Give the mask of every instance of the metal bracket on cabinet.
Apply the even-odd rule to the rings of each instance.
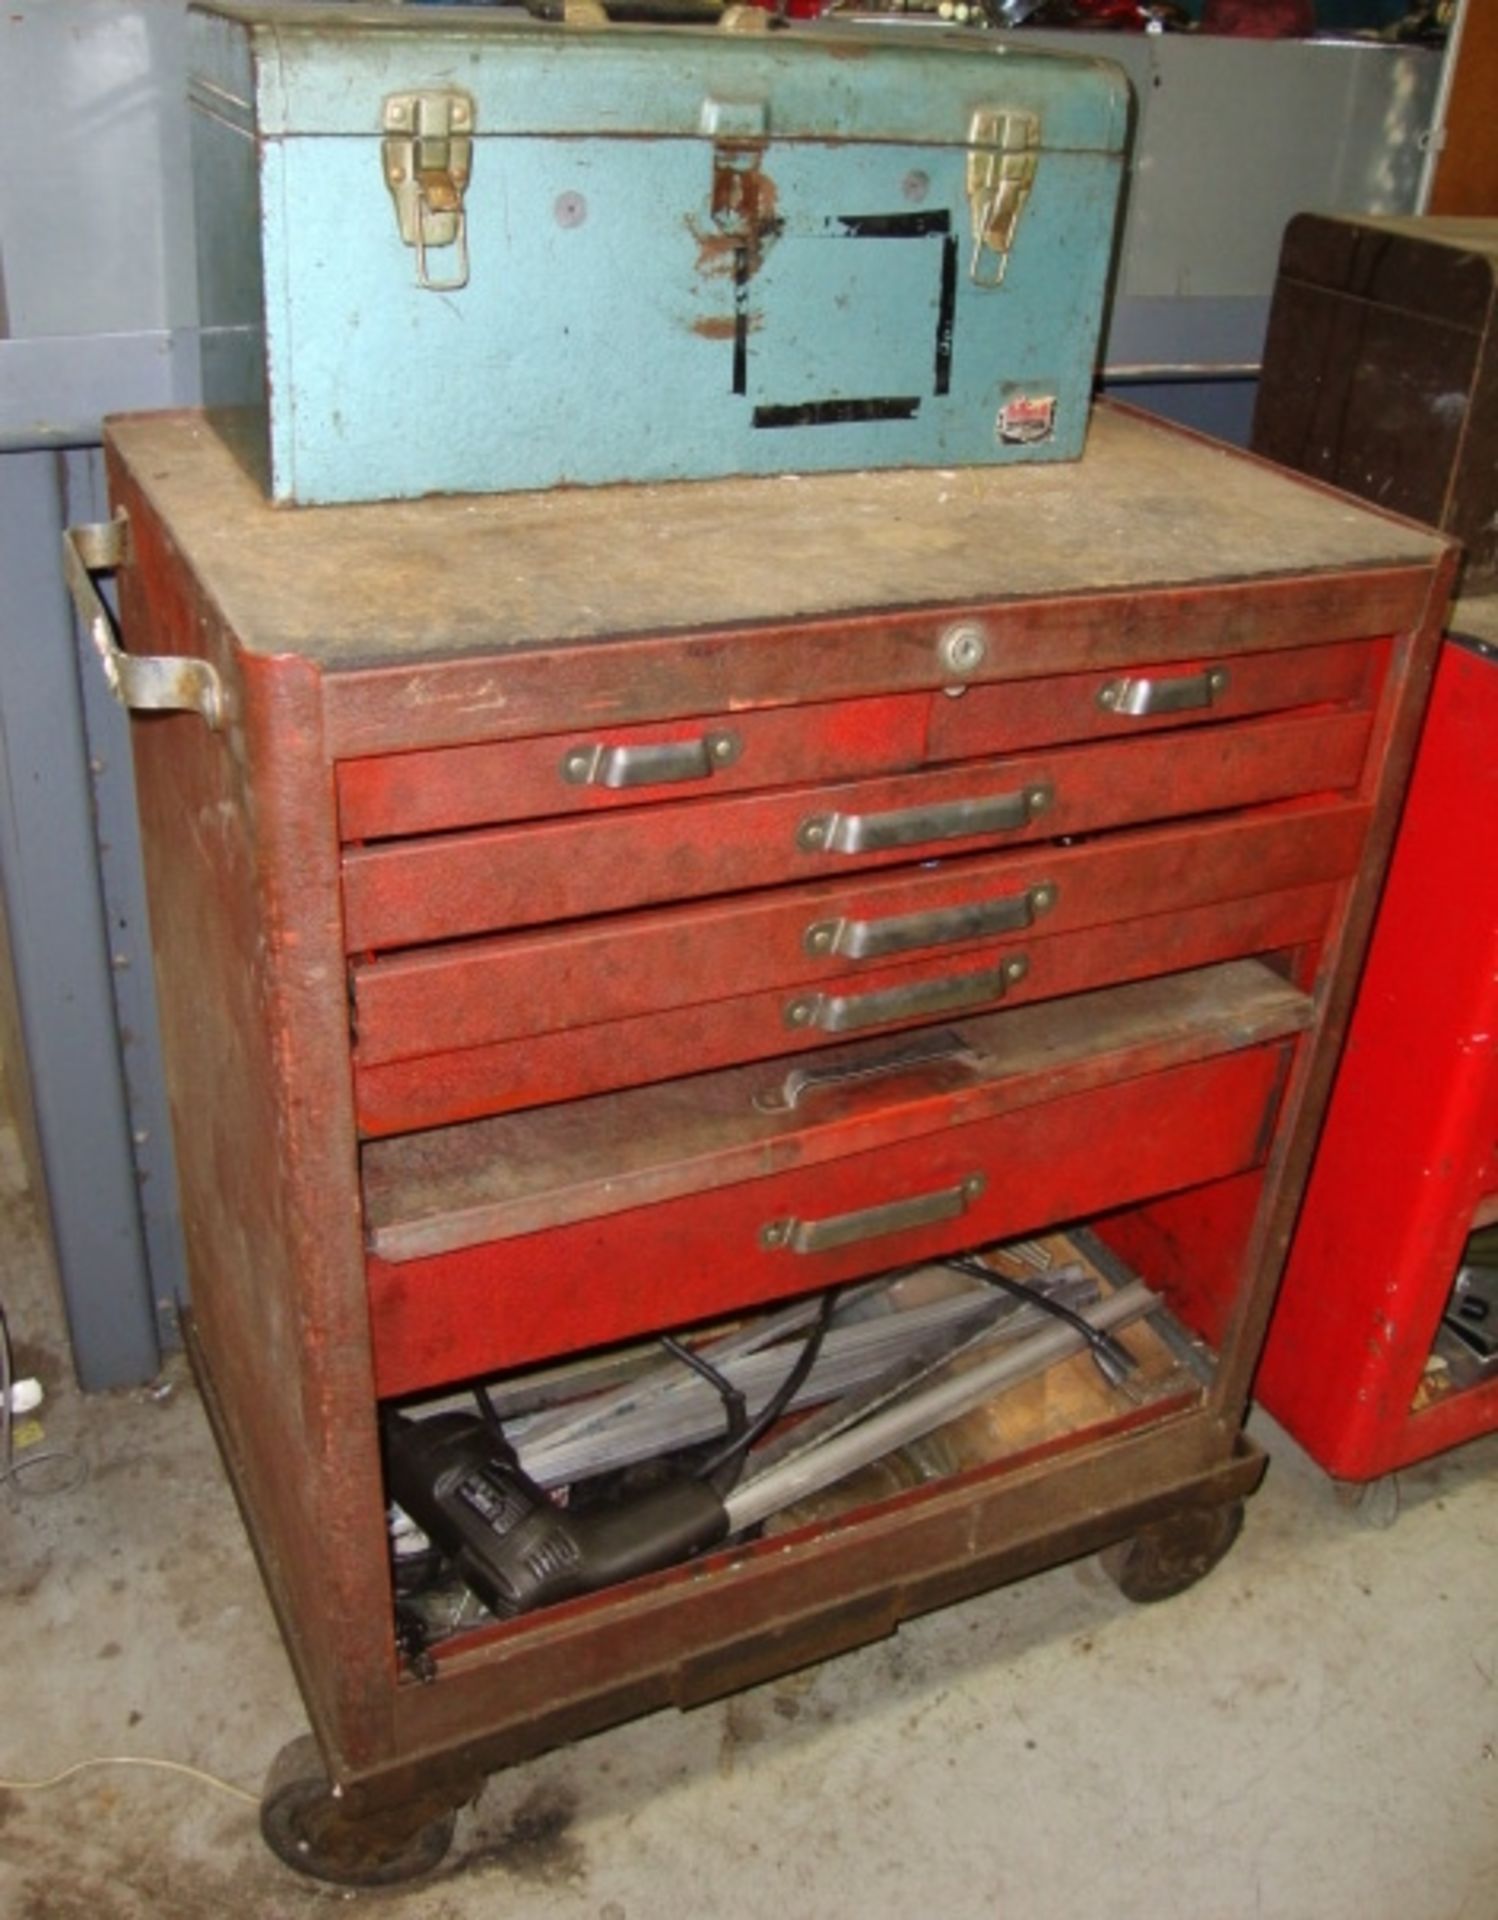
[[[189,656],[128,655],[117,643],[113,619],[98,589],[93,575],[117,570],[128,558],[128,521],[122,513],[109,522],[69,528],[63,534],[63,571],[73,603],[99,655],[108,687],[119,704],[132,711],[190,711],[199,714],[211,729],[220,730],[226,721],[223,685],[212,663]]]

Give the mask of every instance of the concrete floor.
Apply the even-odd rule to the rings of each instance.
[[[661,1714],[490,1781],[439,1877],[412,1891],[351,1896],[298,1880],[262,1849],[253,1808],[189,1778],[118,1768],[93,1770],[45,1793],[0,1793],[0,1915],[6,1920],[290,1920],[354,1903],[387,1920],[688,1920],[826,1920],[936,1915],[945,1920],[1248,1920],[1495,1920],[1498,1899],[1498,1436],[1402,1477],[1402,1512],[1386,1531],[1339,1502],[1331,1485],[1280,1432],[1258,1420],[1275,1460],[1237,1548],[1210,1580],[1171,1603],[1138,1610],[1085,1562],[916,1623],[889,1642],[690,1715]],[[91,1754],[148,1753],[190,1762],[255,1789],[277,1748],[304,1728],[299,1701],[195,1395],[177,1364],[160,1391],[84,1400],[72,1391],[13,1137],[0,1130],[0,1282],[23,1367],[45,1379],[47,1441],[81,1449],[92,1471],[82,1490],[42,1500],[0,1491],[0,1776],[41,1776]]]

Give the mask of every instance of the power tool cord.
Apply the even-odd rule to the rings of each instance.
[[[1082,1335],[1100,1372],[1111,1385],[1118,1386],[1136,1370],[1137,1362],[1127,1348],[1111,1334],[1095,1327],[1082,1315],[1060,1301],[1020,1281],[1000,1273],[969,1256],[952,1256],[943,1261],[949,1269],[993,1286],[1057,1318]]]
[[[744,1431],[729,1441],[697,1469],[697,1477],[711,1482],[718,1493],[727,1492],[738,1479],[746,1456],[757,1441],[779,1420],[803,1385],[818,1357],[831,1320],[836,1298],[834,1291],[827,1291],[822,1297],[817,1317],[802,1343],[799,1354],[779,1387]]]
[[[745,1396],[721,1370],[705,1357],[671,1335],[660,1335],[659,1343],[663,1349],[714,1387],[724,1402],[728,1443],[736,1443],[747,1430],[749,1423]]]

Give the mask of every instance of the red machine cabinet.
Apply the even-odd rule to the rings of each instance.
[[[1459,602],[1442,656],[1379,919],[1256,1387],[1258,1397],[1330,1473],[1366,1481],[1498,1427],[1498,1375],[1457,1389],[1428,1363],[1468,1234],[1498,1220],[1498,638],[1498,597]]]
[[[1263,1462],[1240,1423],[1344,1025],[1444,620],[1454,551],[1423,530],[1180,432],[1102,407],[1082,461],[1041,472],[835,475],[769,480],[276,512],[196,415],[114,422],[108,438],[114,521],[74,535],[72,581],[115,683],[141,712],[133,737],[193,1299],[187,1339],[319,1741],[291,1743],[267,1786],[261,1823],[282,1859],[336,1881],[390,1880],[434,1865],[483,1774],[658,1705],[695,1703],[882,1635],[920,1611],[1110,1545],[1149,1571],[1148,1598],[1180,1589],[1226,1551]],[[1148,1401],[1090,1399],[1059,1428],[895,1494],[527,1615],[467,1627],[413,1657],[397,1638],[379,1424],[389,1407],[1003,1240],[1085,1222],[1144,1274],[1209,1346],[1190,1375]],[[122,653],[89,570],[118,569]]]

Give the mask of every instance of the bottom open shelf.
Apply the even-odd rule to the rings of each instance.
[[[392,1506],[398,1642],[408,1674],[427,1678],[451,1657],[682,1571],[702,1572],[780,1542],[858,1523],[886,1508],[960,1488],[1201,1407],[1213,1374],[1214,1356],[1093,1232],[1080,1227],[982,1249],[983,1266],[1101,1327],[1118,1320],[1100,1356],[1065,1319],[940,1262],[836,1289],[837,1309],[798,1397],[748,1456],[733,1490],[720,1472],[727,1510],[745,1501],[753,1522],[670,1562],[530,1610],[493,1604],[495,1569],[475,1573],[489,1543],[503,1574],[524,1589],[538,1555],[540,1589],[572,1546],[567,1528],[626,1524],[672,1476],[701,1474],[724,1448],[733,1391],[743,1394],[742,1419],[754,1420],[793,1371],[817,1312],[815,1301],[691,1330],[686,1352],[718,1368],[716,1383],[655,1341],[588,1353],[567,1364],[512,1375],[484,1389],[492,1417],[478,1417],[474,1391],[406,1402],[404,1416],[466,1424],[473,1444],[431,1469],[449,1505],[436,1509],[446,1554]],[[848,1449],[874,1420],[892,1420],[924,1394],[974,1397],[983,1371],[1019,1364],[1022,1349],[1035,1355],[1019,1376],[823,1484],[796,1485],[797,1472],[817,1480],[818,1444]],[[525,1515],[510,1464],[521,1469],[542,1504]],[[751,1350],[760,1332],[777,1327],[778,1341]]]

